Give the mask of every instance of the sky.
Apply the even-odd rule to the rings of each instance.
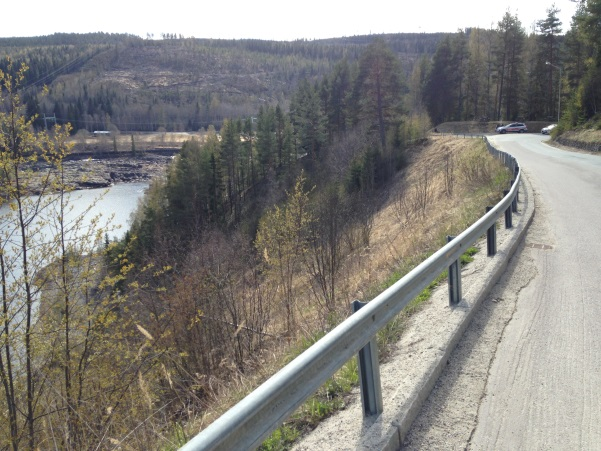
[[[198,0],[172,0],[141,2],[129,0],[107,0],[83,4],[78,0],[64,0],[60,2],[32,0],[23,3],[15,1],[3,2],[0,26],[0,37],[43,36],[59,32],[74,33],[100,32],[133,34],[145,38],[152,34],[157,40],[164,32],[189,37],[223,39],[259,39],[285,41],[304,39],[308,40],[388,33],[431,32],[452,32],[469,27],[495,28],[507,10],[517,15],[526,31],[530,32],[535,22],[546,17],[548,9],[554,5],[562,11],[558,15],[563,24],[563,33],[569,29],[577,4],[569,0],[519,0],[486,1],[480,0],[361,0],[307,0],[292,2],[279,0],[227,0],[222,2]]]

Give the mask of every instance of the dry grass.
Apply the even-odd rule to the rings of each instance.
[[[486,205],[491,204],[501,197],[501,187],[495,185],[491,177],[495,172],[494,163],[487,153],[482,140],[435,136],[424,144],[411,150],[408,167],[399,173],[384,195],[383,207],[375,215],[369,245],[357,250],[347,256],[339,277],[338,293],[341,316],[346,316],[351,302],[355,299],[366,301],[379,292],[383,284],[401,267],[439,248],[443,243],[445,236],[459,233],[484,213]],[[258,358],[261,362],[255,373],[243,375],[215,392],[215,403],[187,426],[187,434],[192,437],[280,368],[294,354],[309,346],[320,334],[315,325],[324,323],[318,320],[316,310],[306,310],[310,303],[310,289],[305,289],[306,299],[297,299],[301,337],[293,352],[286,343],[274,342],[271,349]],[[427,203],[423,211],[400,212],[403,204],[399,200],[402,195],[410,197],[416,186],[427,190]],[[467,177],[460,174],[468,168],[471,175]],[[474,164],[478,166],[478,171],[473,168]],[[304,282],[299,280],[299,286]]]
[[[350,301],[357,298],[366,301],[365,294],[371,292],[368,288],[379,285],[407,259],[415,258],[441,246],[446,235],[454,235],[459,233],[485,212],[485,206],[493,201],[488,194],[493,197],[500,193],[476,187],[486,188],[490,181],[485,179],[477,180],[467,179],[459,173],[459,167],[472,155],[483,149],[482,141],[475,139],[464,139],[449,137],[433,137],[424,145],[414,149],[410,156],[409,166],[398,175],[393,185],[389,190],[386,205],[376,214],[369,247],[348,260],[345,277],[349,283],[346,289]],[[399,192],[411,199],[411,190],[424,183],[427,174],[429,194],[425,214],[400,212]],[[450,158],[454,167],[454,187],[451,195],[448,195],[446,176],[447,158]]]
[[[588,143],[597,143],[601,142],[601,130],[591,129],[585,129],[583,130],[575,130],[567,131],[562,134],[562,137],[576,141]]]

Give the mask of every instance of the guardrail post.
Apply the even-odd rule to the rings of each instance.
[[[505,214],[505,226],[507,229],[512,228],[512,207],[511,205],[506,209]],[[503,190],[504,196],[506,196],[509,192],[509,190]]]
[[[374,336],[367,345],[360,349],[357,358],[359,371],[360,387],[364,416],[375,416],[380,415],[383,411],[383,404],[378,355],[377,338]],[[367,303],[356,300],[352,302],[352,310],[354,314]]]
[[[515,180],[519,179],[518,178],[519,172],[519,168],[516,161],[516,163],[514,177]],[[519,201],[519,185],[516,191],[515,201],[516,205],[516,212],[517,210],[517,204]]]
[[[457,260],[451,264],[448,269],[449,300],[449,305],[455,305],[459,303],[462,297],[461,274],[460,262],[461,261]],[[447,243],[451,242],[455,237],[453,236],[447,236]]]
[[[487,231],[487,255],[492,256],[496,255],[497,251],[496,225],[496,221]],[[486,206],[486,212],[488,213],[494,207],[490,206]]]
[[[518,209],[517,208],[517,194],[513,199],[511,205],[512,211],[513,213],[517,213]],[[515,182],[515,180],[511,180],[510,188],[511,187],[512,187]]]

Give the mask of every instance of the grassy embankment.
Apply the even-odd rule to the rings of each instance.
[[[487,153],[483,140],[475,139],[464,139],[434,136],[425,144],[410,150],[408,167],[400,172],[385,194],[386,200],[383,208],[375,215],[369,245],[356,251],[346,262],[339,278],[343,283],[338,292],[350,303],[354,299],[370,300],[384,289],[393,284],[425,258],[444,244],[448,235],[456,235],[470,225],[485,212],[485,206],[498,201],[509,182],[509,173]],[[280,427],[263,443],[262,450],[285,450],[298,438],[311,430],[322,420],[345,406],[350,391],[358,382],[356,359],[351,359],[308,400]],[[183,428],[177,427],[165,449],[181,445],[284,365],[323,336],[323,331],[313,330],[303,336],[288,349],[274,350],[275,357],[263,368],[253,375],[242,378],[233,385],[228,393],[221,394],[218,402],[195,423]],[[377,335],[381,360],[388,358],[387,350],[399,340],[410,316],[429,300],[431,289],[447,275],[442,275]],[[477,249],[471,248],[461,261],[466,264]]]

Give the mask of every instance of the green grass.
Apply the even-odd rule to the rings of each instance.
[[[468,248],[465,253],[461,255],[460,260],[461,266],[464,266],[469,263],[473,262],[474,258],[473,257],[479,250],[478,248],[471,246],[473,247]]]
[[[356,357],[349,361],[319,389],[317,393],[308,399],[283,425],[278,428],[264,441],[259,450],[264,451],[281,451],[290,449],[296,440],[303,434],[312,430],[322,421],[337,411],[343,409],[346,405],[344,398],[358,382],[358,373]]]
[[[263,443],[258,450],[265,451],[277,451],[290,449],[295,440],[300,437],[300,431],[295,428],[295,427],[284,424],[273,432]]]
[[[175,451],[179,449],[187,443],[190,439],[185,432],[184,429],[180,423],[175,423],[171,429],[170,434],[170,439],[166,441],[169,443],[160,449],[163,451]]]

